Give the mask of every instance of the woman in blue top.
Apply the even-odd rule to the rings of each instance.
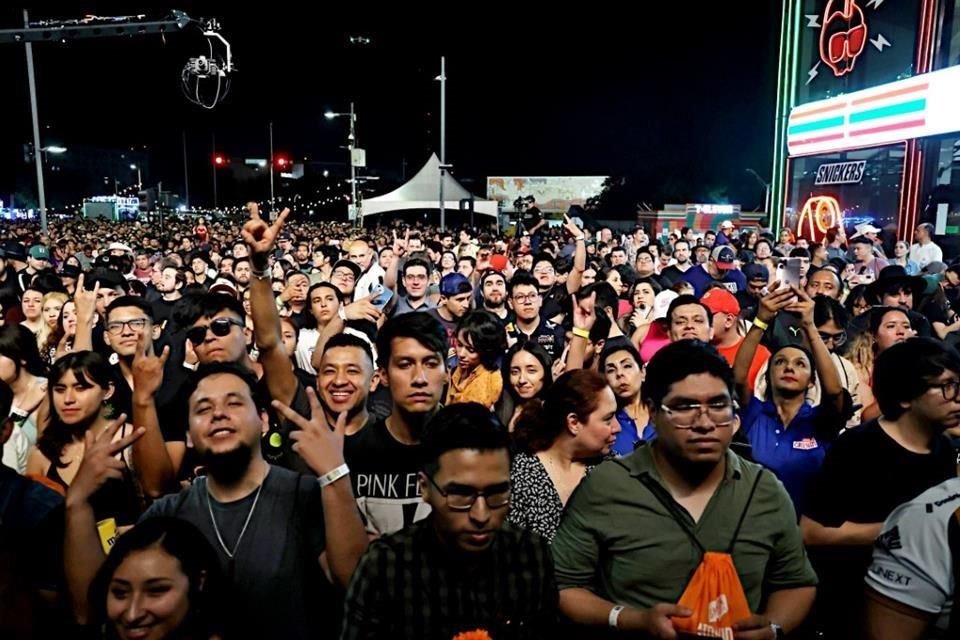
[[[769,294],[761,299],[757,316],[737,355],[734,370],[741,408],[741,434],[751,445],[753,458],[773,471],[783,483],[793,501],[798,513],[802,512],[806,493],[813,478],[819,470],[826,454],[826,448],[844,426],[847,401],[837,370],[814,322],[814,302],[803,290],[796,287],[781,289],[774,283]],[[771,354],[767,375],[767,397],[762,401],[751,395],[747,381],[751,362],[765,330],[783,310],[800,316],[802,332],[811,351],[795,346],[781,346]],[[806,401],[807,389],[816,382],[817,374],[820,378],[822,394],[820,406],[812,407]]]
[[[616,397],[618,409],[616,415],[621,428],[612,449],[617,456],[629,455],[641,442],[653,440],[656,436],[646,405],[641,401],[640,397],[644,374],[644,363],[636,348],[623,337],[609,340],[601,353],[599,363],[600,372],[605,375],[608,384]]]

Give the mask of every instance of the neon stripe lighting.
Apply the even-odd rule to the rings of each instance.
[[[879,94],[851,101],[852,106],[857,106],[885,99],[904,95],[927,89],[929,88],[929,83],[920,83],[916,85]]]
[[[851,131],[849,136],[859,136],[908,129],[925,126],[926,120],[922,118],[920,119],[902,122],[870,128]]]
[[[788,130],[788,135],[793,135],[826,129],[845,125],[843,116],[832,117],[807,123],[791,126]]]
[[[790,116],[790,120],[800,119],[806,117],[823,113],[826,113],[843,110],[844,106],[843,104],[837,104],[814,109],[804,110],[796,109]]]
[[[800,146],[844,138],[845,133],[835,133],[791,142],[791,146]]]
[[[925,98],[881,107],[865,111],[857,112],[851,114],[849,120],[850,124],[855,124],[872,120],[921,111],[926,109],[927,102]]]

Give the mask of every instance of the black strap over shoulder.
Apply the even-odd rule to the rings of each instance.
[[[694,532],[688,525],[684,516],[674,498],[648,473],[644,473],[639,476],[640,481],[663,506],[701,552],[705,554],[707,550],[699,540]],[[736,542],[759,483],[765,471],[761,468],[755,478],[745,505],[740,515],[729,546],[726,552],[731,553]],[[628,467],[618,459],[613,459],[614,462],[629,471]]]

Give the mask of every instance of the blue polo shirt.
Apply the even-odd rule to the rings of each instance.
[[[629,416],[625,410],[621,408],[617,411],[616,416],[621,428],[611,449],[618,456],[625,456],[633,453],[638,443],[642,441],[650,442],[656,438],[656,432],[652,422],[650,422],[643,428],[642,433],[638,430],[636,421]]]
[[[829,445],[843,426],[842,419],[832,407],[821,405],[814,407],[805,402],[790,424],[785,428],[773,402],[752,397],[750,404],[741,412],[742,433],[752,447],[753,458],[773,471],[784,485],[793,502],[798,515],[803,513],[806,497],[813,480],[821,468]]]

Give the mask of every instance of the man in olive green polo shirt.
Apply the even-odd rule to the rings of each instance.
[[[629,456],[601,464],[581,484],[571,498],[553,545],[561,609],[568,618],[581,625],[611,626],[623,631],[640,631],[657,638],[675,638],[671,616],[689,616],[691,612],[676,605],[703,555],[691,535],[708,551],[731,552],[752,616],[736,624],[737,637],[773,640],[793,631],[805,620],[815,598],[817,579],[805,554],[792,504],[782,484],[767,470],[753,487],[762,468],[728,450],[738,423],[733,404],[734,381],[729,365],[712,347],[698,341],[681,341],[662,348],[648,365],[642,392],[659,437]],[[734,535],[742,513],[744,518],[738,535]]]

